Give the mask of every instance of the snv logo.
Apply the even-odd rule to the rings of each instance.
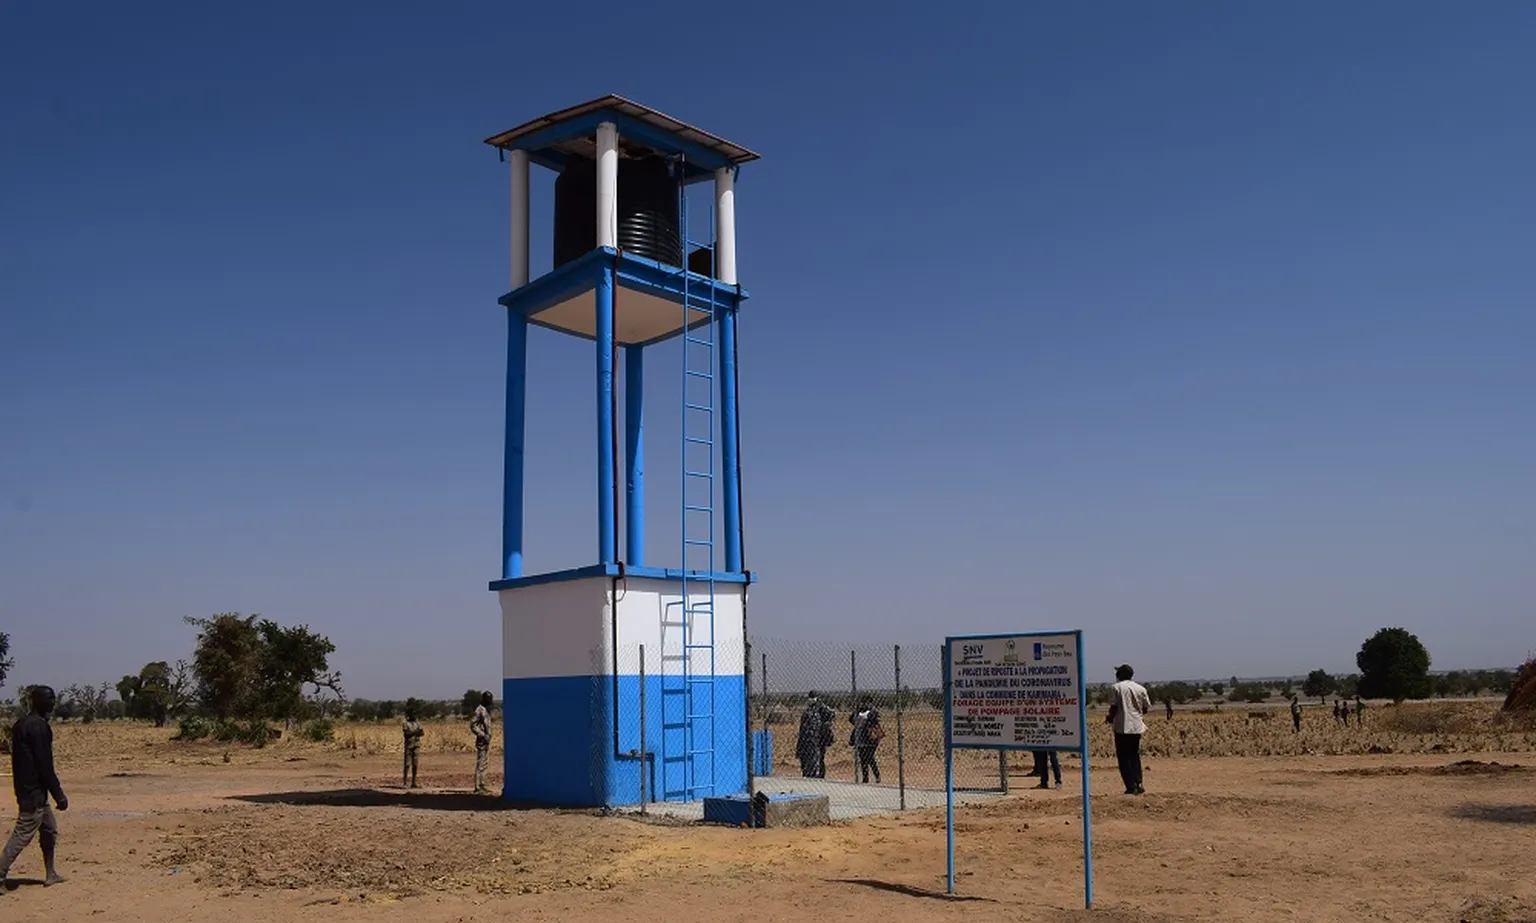
[[[977,643],[963,644],[959,647],[961,655],[958,664],[973,664],[982,662],[984,658],[984,645]]]

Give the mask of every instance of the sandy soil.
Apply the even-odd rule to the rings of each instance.
[[[64,885],[43,889],[36,849],[19,860],[0,908],[4,920],[206,921],[490,921],[843,921],[1184,921],[1536,921],[1536,757],[1505,754],[1152,760],[1144,799],[1122,796],[1111,765],[1094,763],[1096,910],[1082,912],[1080,800],[1069,791],[1018,790],[1007,799],[964,810],[958,816],[960,899],[945,898],[943,811],[912,812],[804,831],[749,831],[655,823],[576,812],[509,810],[466,794],[473,757],[446,753],[424,759],[423,791],[408,794],[396,787],[397,757],[314,750],[306,754],[166,744],[136,754],[64,759],[61,768],[73,805],[61,818]]]

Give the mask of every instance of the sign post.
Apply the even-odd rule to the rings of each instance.
[[[1081,767],[1085,907],[1092,908],[1092,863],[1089,764],[1085,680],[1081,630],[990,635],[953,636],[946,639],[944,652],[947,887],[950,894],[955,893],[954,749],[965,749],[1079,752]]]

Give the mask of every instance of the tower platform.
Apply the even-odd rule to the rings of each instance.
[[[739,285],[727,285],[707,275],[685,270],[608,247],[599,247],[582,257],[564,265],[499,298],[498,303],[525,318],[529,323],[591,340],[597,339],[597,295],[604,290],[613,292],[613,338],[616,346],[648,346],[673,338],[684,331],[683,304],[687,302],[687,329],[693,329],[709,323],[719,313],[736,310],[749,296]]]

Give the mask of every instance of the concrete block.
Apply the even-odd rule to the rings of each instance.
[[[750,827],[804,827],[830,824],[830,799],[825,795],[799,794],[770,794],[760,792],[754,799],[744,794],[704,799],[704,821],[712,823]]]

